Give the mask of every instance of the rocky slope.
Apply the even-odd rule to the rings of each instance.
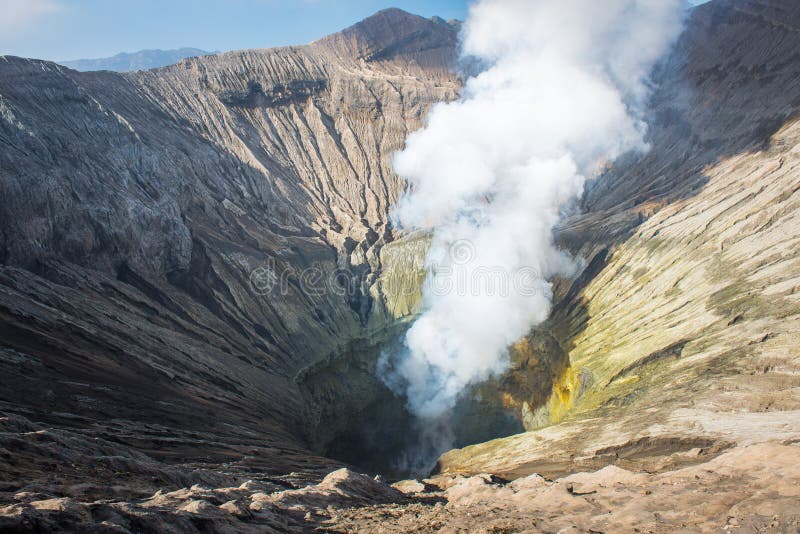
[[[510,372],[478,387],[459,409],[464,442],[474,441],[499,421],[515,420],[489,433],[528,432],[445,453],[433,479],[390,486],[344,470],[321,478],[339,464],[322,453],[356,462],[374,449],[391,456],[409,431],[402,407],[373,376],[377,353],[400,333],[417,304],[425,236],[395,236],[386,214],[405,186],[391,171],[389,158],[434,102],[454,98],[460,82],[451,72],[456,46],[456,25],[390,10],[307,46],[231,53],[186,60],[172,67],[139,73],[77,73],[51,63],[0,57],[0,411],[1,528],[81,530],[100,522],[105,530],[354,530],[615,531],[635,525],[645,531],[736,529],[788,531],[798,528],[797,460],[800,425],[797,286],[800,171],[800,6],[790,0],[717,0],[693,10],[677,49],[656,71],[648,154],[627,156],[587,188],[582,213],[564,222],[556,238],[586,263],[574,280],[558,280],[553,317],[514,347]]]
[[[319,423],[318,407],[306,399],[297,378],[310,366],[335,355],[354,340],[382,331],[393,303],[367,298],[384,246],[394,238],[386,223],[388,209],[403,189],[388,160],[432,103],[454,97],[459,84],[452,72],[457,31],[453,25],[389,9],[343,32],[306,46],[236,52],[191,59],[160,70],[132,73],[78,73],[52,63],[0,56],[0,228],[0,410],[68,430],[80,439],[113,441],[169,462],[254,462],[276,474],[332,464],[307,452],[305,430]],[[24,484],[39,468],[17,465],[13,459],[2,466],[9,486]],[[84,481],[83,459],[58,468]],[[14,432],[3,434],[5,450],[13,450]]]
[[[568,353],[569,365],[557,378],[549,400],[529,410],[527,427],[545,429],[447,453],[440,461],[445,472],[489,472],[514,477],[534,472],[556,474],[613,463],[629,467],[662,468],[664,454],[700,448],[703,455],[713,455],[731,446],[769,440],[791,442],[800,438],[800,355],[797,351],[800,308],[798,301],[800,153],[798,30],[800,26],[800,5],[769,0],[708,3],[694,11],[674,57],[663,66],[653,108],[652,150],[647,156],[609,171],[585,197],[586,213],[563,224],[559,237],[589,263],[585,273],[574,282],[561,284],[563,297],[554,310],[550,328]]]
[[[86,504],[69,497],[54,498],[31,492],[17,493],[14,503],[0,509],[0,528],[15,528],[25,532],[58,530],[120,532],[206,531],[211,532],[663,532],[795,532],[800,526],[797,503],[800,498],[800,447],[767,443],[728,451],[706,463],[660,474],[634,472],[612,466],[590,473],[578,473],[551,481],[535,474],[509,482],[487,474],[468,477],[441,476],[423,481],[405,481],[392,486],[346,469],[331,472],[318,484],[288,490],[285,483],[247,481],[237,486],[212,488],[200,485],[169,492],[161,491],[133,502],[106,500]]]

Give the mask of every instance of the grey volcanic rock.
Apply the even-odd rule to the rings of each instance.
[[[79,71],[97,71],[104,70],[120,72],[144,70],[172,65],[186,58],[207,55],[211,53],[200,49],[192,48],[182,48],[171,50],[162,50],[152,49],[129,53],[122,53],[106,58],[82,59],[59,62],[60,64]]]
[[[648,214],[654,206],[694,195],[707,181],[702,168],[728,156],[763,147],[774,133],[796,114],[800,104],[800,64],[798,60],[796,31],[800,21],[800,4],[785,0],[717,0],[695,7],[674,52],[655,70],[656,89],[651,102],[649,142],[653,148],[646,156],[630,164],[618,165],[588,187],[583,203],[586,212],[579,224],[600,225],[605,220],[605,229],[622,235],[640,223],[639,213]],[[577,249],[581,244],[572,244],[566,231],[564,240]]]
[[[122,74],[106,72],[79,73],[52,63],[0,56],[0,346],[0,410],[75,431],[91,439],[108,437],[166,462],[242,463],[277,474],[328,468],[333,463],[303,450],[307,406],[294,379],[306,368],[331,356],[352,339],[378,331],[395,318],[383,315],[389,304],[373,305],[368,288],[380,267],[381,247],[393,239],[386,213],[404,187],[391,170],[389,158],[434,102],[454,98],[459,85],[451,70],[457,31],[452,26],[390,9],[343,32],[306,46],[236,52],[190,59],[164,69]],[[9,464],[13,484],[23,485],[27,475]],[[323,292],[312,275],[325,273]],[[326,276],[347,268],[344,279]],[[280,278],[276,287],[268,287],[272,275]]]

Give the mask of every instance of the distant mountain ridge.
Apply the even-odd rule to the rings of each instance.
[[[123,52],[108,58],[81,59],[70,61],[61,61],[60,64],[79,71],[92,71],[105,70],[121,72],[145,70],[171,65],[185,58],[206,55],[213,53],[198,48],[181,48],[170,50],[148,49],[130,53]]]

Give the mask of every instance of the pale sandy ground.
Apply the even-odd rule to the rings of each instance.
[[[441,476],[421,482],[405,481],[392,486],[344,469],[331,473],[322,483],[299,489],[278,491],[268,483],[250,482],[237,487],[212,489],[196,486],[131,502],[96,501],[88,504],[71,498],[46,498],[44,494],[18,493],[13,504],[0,508],[0,531],[29,531],[61,529],[80,531],[129,532],[200,530],[215,532],[671,532],[800,532],[800,445],[771,442],[731,449],[709,461],[662,473],[633,472],[611,465],[594,472],[577,473],[551,481],[535,474],[508,483],[486,474],[470,477]]]

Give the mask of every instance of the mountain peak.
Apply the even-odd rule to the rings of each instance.
[[[386,8],[339,32],[320,39],[314,43],[368,62],[386,60],[399,57],[431,65],[432,61],[436,63],[445,63],[448,67],[455,58],[460,24],[454,21],[448,22],[439,17],[425,18],[397,8]]]

